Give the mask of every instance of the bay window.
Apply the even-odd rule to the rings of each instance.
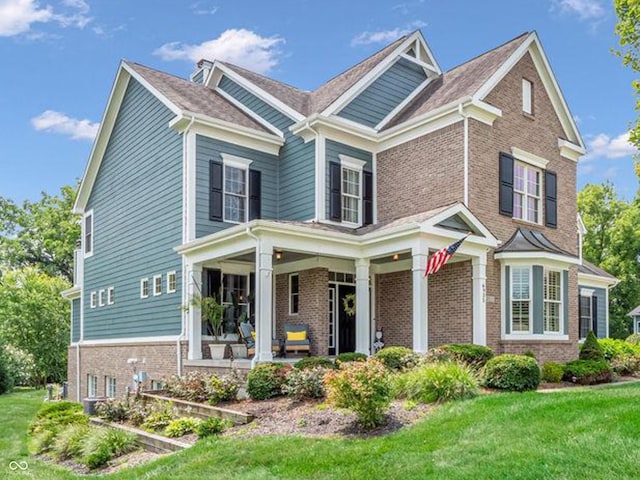
[[[531,307],[531,290],[530,286],[531,269],[528,267],[512,267],[511,274],[511,332],[518,333],[529,333],[531,325],[530,319]]]

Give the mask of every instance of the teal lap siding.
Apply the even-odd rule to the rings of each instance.
[[[178,335],[181,330],[181,280],[182,258],[172,249],[182,243],[182,136],[167,126],[174,114],[136,81],[131,79],[127,88],[88,203],[87,210],[93,209],[94,221],[94,255],[85,259],[85,270],[83,294],[84,340],[112,339],[153,336]],[[91,292],[104,290],[104,306],[90,307]],[[167,293],[167,273],[175,270],[177,277],[177,292]],[[150,298],[140,299],[140,280],[144,277],[150,279]],[[162,275],[162,294],[153,296],[153,279],[155,275]],[[113,305],[107,305],[107,289],[114,286],[115,300]]]
[[[344,155],[367,162],[363,168],[366,171],[372,171],[372,153],[351,146],[327,139],[325,146],[326,158],[325,205],[327,219],[330,218],[330,174],[329,163],[334,162],[340,163],[340,155]],[[376,180],[374,177],[374,183]]]
[[[78,298],[72,300],[71,311],[71,341],[76,342],[80,340],[80,312],[81,300]]]

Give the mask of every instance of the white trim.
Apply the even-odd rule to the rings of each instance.
[[[550,333],[542,334],[520,334],[514,333],[510,334],[506,334],[502,333],[501,340],[506,341],[569,341],[569,335],[563,334],[554,334]]]
[[[510,265],[510,275],[507,281],[509,282],[509,287],[510,297],[507,299],[510,305],[509,310],[511,314],[511,318],[507,319],[509,325],[510,335],[518,336],[532,334],[534,321],[533,316],[533,265],[515,265],[517,266]],[[528,319],[529,327],[527,331],[521,330],[514,332],[513,323],[513,301],[528,301],[529,306],[528,309]],[[520,299],[514,299],[513,294],[514,289],[513,286],[513,280],[514,268],[528,269],[528,300]]]
[[[104,299],[105,293],[105,289],[100,289],[98,292],[98,306],[100,307],[104,307],[105,305],[105,297]]]
[[[115,287],[113,286],[107,288],[107,305],[113,305],[115,302]]]
[[[591,297],[594,295],[595,291],[594,289],[580,288],[580,292],[579,294],[580,296]]]
[[[249,215],[249,181],[248,174],[249,170],[248,166],[252,162],[239,157],[227,156],[235,158],[233,160],[229,159],[225,159],[223,163],[223,189],[222,187],[223,201],[222,209],[223,217],[223,222],[234,224],[239,224],[246,223]],[[234,168],[242,171],[244,175],[245,193],[244,195],[240,195],[232,193],[227,193],[226,186],[226,178],[227,168]],[[226,196],[229,195],[244,199],[244,217],[241,221],[231,220],[226,217]],[[224,160],[225,154],[221,154]]]
[[[610,314],[609,311],[610,310],[609,303],[609,289],[605,289],[605,307],[606,305],[605,312],[605,323],[606,323],[605,327],[606,333],[606,337],[609,337],[609,318]]]
[[[469,128],[468,115],[465,114],[461,103],[458,108],[459,112],[463,119],[463,153],[464,187],[463,203],[467,206],[469,205]]]
[[[137,81],[149,91],[169,109],[176,115],[178,115],[181,113],[181,109],[172,102],[137,72],[124,61],[121,64],[121,68],[125,70],[129,75]]]
[[[363,169],[367,162],[344,154],[339,154],[338,156],[340,160],[341,166],[345,167],[349,169],[356,170],[362,172]]]
[[[586,154],[586,149],[580,146],[568,141],[564,139],[558,138],[558,146],[560,150],[560,155],[565,158],[569,159],[573,161],[578,162],[582,155]]]
[[[92,309],[97,307],[97,291],[92,291],[90,294],[90,308],[92,308]]]
[[[181,338],[175,335],[171,336],[154,336],[136,337],[113,339],[85,340],[78,342],[77,345],[87,346],[96,345],[109,345],[132,344],[152,344],[162,342],[172,343]]]
[[[516,159],[514,163],[513,194],[514,198],[513,205],[514,203],[512,218],[521,221],[537,225],[542,225],[543,218],[544,214],[543,209],[543,193],[544,189],[543,180],[543,172],[538,168]],[[528,173],[531,171],[536,173],[538,180],[537,184],[538,188],[538,195],[530,192],[529,188]],[[523,190],[516,189],[515,182],[515,170],[519,165],[523,170]],[[529,207],[529,202],[538,200],[538,207],[536,210],[536,220],[532,221],[528,219]],[[521,206],[521,217],[515,216],[515,195],[519,195],[522,197]]]
[[[149,279],[150,278],[146,277],[140,280],[140,298],[148,298],[150,293],[149,288],[150,284],[149,283]],[[145,295],[144,292],[144,288],[146,282],[146,289],[147,293]]]
[[[89,373],[87,375],[87,397],[90,398],[96,398],[97,396],[97,385],[98,379],[97,375]]]
[[[378,209],[377,174],[377,153],[372,151],[372,193],[373,197],[372,201],[373,215],[373,223],[375,226],[378,222]]]
[[[419,85],[401,102],[394,108],[373,128],[378,131],[386,125],[390,121],[394,118],[409,104],[428,86],[431,81],[438,77],[429,77]],[[415,60],[410,57],[403,55],[405,57],[415,62]]]
[[[527,114],[533,115],[533,83],[529,80],[525,78],[522,78],[522,111]]]
[[[406,53],[402,53],[398,56],[413,63],[432,73],[436,73],[436,76],[439,75],[438,71],[436,68],[429,64],[415,57],[410,56]]]
[[[607,289],[611,288],[615,286],[619,283],[619,280],[601,276],[582,273],[583,272],[578,272],[578,284],[581,286],[603,288]]]
[[[184,189],[183,195],[184,221],[184,231],[183,235],[187,242],[196,238],[196,214],[197,192],[197,175],[196,158],[197,140],[196,133],[188,127],[184,134],[184,146],[185,150],[184,157],[184,177],[183,181]]]
[[[580,259],[559,254],[544,252],[499,252],[494,255],[494,259],[507,261],[511,265],[518,265],[519,263],[526,262],[530,263],[533,262],[537,265],[552,265],[556,264],[567,265],[578,265]]]
[[[516,159],[520,161],[528,164],[539,169],[546,169],[546,167],[549,162],[549,160],[531,153],[525,151],[519,148],[511,146],[511,151],[513,155]]]
[[[248,116],[271,132],[280,137],[284,138],[284,133],[276,127],[267,121],[261,116],[256,113],[256,112],[237,100],[237,99],[220,88],[217,85],[214,90],[224,98],[235,106]]]
[[[289,316],[296,316],[299,314],[300,286],[300,282],[299,284],[300,279],[298,271],[297,273],[292,273],[288,274],[288,306],[289,304],[288,313]],[[292,291],[292,277],[294,276],[298,277],[298,292],[294,294]],[[293,313],[292,309],[293,303],[292,301],[293,295],[296,295],[298,299],[298,311]]]
[[[116,396],[116,383],[117,385],[116,377],[109,376],[105,375],[105,396],[108,398],[115,398]]]
[[[176,270],[167,272],[166,277],[166,290],[168,294],[177,292],[177,279]],[[173,289],[170,287],[171,283],[170,279],[172,275],[174,280],[173,283],[175,284]]]
[[[162,275],[154,275],[153,278],[153,296],[159,296],[163,293],[162,290]],[[158,292],[158,286],[160,287]]]
[[[81,297],[82,291],[81,286],[77,285],[70,288],[61,292],[61,296],[65,299],[68,300],[72,300],[77,299]]]
[[[543,267],[543,283],[542,287],[543,295],[543,333],[546,335],[565,334],[568,332],[564,332],[564,303],[569,300],[564,298],[564,277],[562,269],[555,268]],[[559,331],[557,332],[545,330],[545,304],[548,303],[559,304],[559,316],[558,323]],[[546,298],[547,292],[544,287],[547,280],[547,274],[553,272],[559,274],[559,278],[560,300],[551,300]]]
[[[94,241],[95,233],[94,210],[92,209],[83,214],[82,225],[82,246],[83,258],[89,258],[93,256],[94,252]],[[88,253],[86,250],[86,224],[89,217],[91,220],[91,233],[90,250]]]
[[[326,140],[323,135],[316,133],[315,155],[316,169],[316,192],[315,199],[316,203],[315,208],[315,216],[317,221],[325,220],[327,216],[326,187],[327,180],[326,153]]]
[[[363,216],[363,168],[366,162],[340,154],[339,156],[341,163],[341,182],[340,186],[341,198],[341,225],[356,228],[362,226]],[[357,196],[351,194],[345,193],[343,189],[344,183],[344,176],[345,170],[350,170],[358,175],[358,192]],[[344,219],[343,213],[344,207],[344,197],[355,198],[357,202],[357,222],[350,222]]]
[[[225,153],[219,153],[223,159],[223,163],[226,165],[245,170],[249,168],[253,160],[233,155]]]

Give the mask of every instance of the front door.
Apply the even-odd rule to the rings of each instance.
[[[338,350],[336,353],[355,352],[356,324],[355,314],[350,315],[345,311],[344,302],[345,297],[350,294],[355,294],[355,286],[351,285],[338,285],[337,286],[337,298],[336,304],[338,315]]]

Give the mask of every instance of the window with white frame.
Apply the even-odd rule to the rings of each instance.
[[[83,225],[84,256],[87,257],[91,256],[93,253],[93,210],[85,214]]]
[[[90,308],[96,308],[97,304],[97,292],[93,291],[90,295]]]
[[[289,315],[297,315],[299,311],[299,274],[295,273],[289,275]]]
[[[97,376],[95,375],[88,374],[87,377],[87,397],[90,398],[95,398],[97,395]]]
[[[531,328],[531,268],[527,266],[523,267],[511,267],[511,333],[529,333]]]
[[[592,295],[581,294],[579,297],[579,303],[580,301],[579,310],[580,314],[579,323],[579,339],[585,339],[592,328],[593,319],[592,308]]]
[[[533,86],[532,82],[528,80],[523,78],[522,81],[522,108],[523,112],[529,114],[533,114]]]
[[[535,223],[540,223],[541,219],[541,171],[535,167],[519,162],[514,162],[514,168],[513,201],[513,218],[527,221]]]
[[[98,303],[99,307],[103,307],[105,304],[105,291],[104,289],[100,289],[98,293]]]
[[[167,293],[175,293],[177,288],[176,275],[176,271],[172,271],[167,273]]]
[[[107,291],[107,304],[109,305],[113,305],[115,302],[115,288],[113,287],[109,287]]]
[[[226,163],[224,165],[224,221],[238,223],[242,223],[246,221],[247,215],[247,179],[248,169]]]
[[[116,396],[116,378],[107,376],[105,378],[105,393],[106,397],[111,398],[115,398]]]
[[[153,294],[154,296],[158,296],[162,294],[162,277],[161,275],[157,275],[153,277],[153,283],[154,287]]]
[[[249,303],[249,275],[228,274],[224,273],[222,277],[222,304],[225,308],[224,312],[225,322],[229,323],[243,321],[250,318]]]
[[[361,224],[361,171],[342,166],[342,221],[355,224]]]
[[[543,327],[545,333],[561,333],[561,327],[562,297],[561,272],[553,270],[545,270],[544,275],[544,284],[543,288],[544,292]]]
[[[143,298],[148,298],[149,296],[149,279],[147,278],[142,278],[140,282],[140,297]]]

